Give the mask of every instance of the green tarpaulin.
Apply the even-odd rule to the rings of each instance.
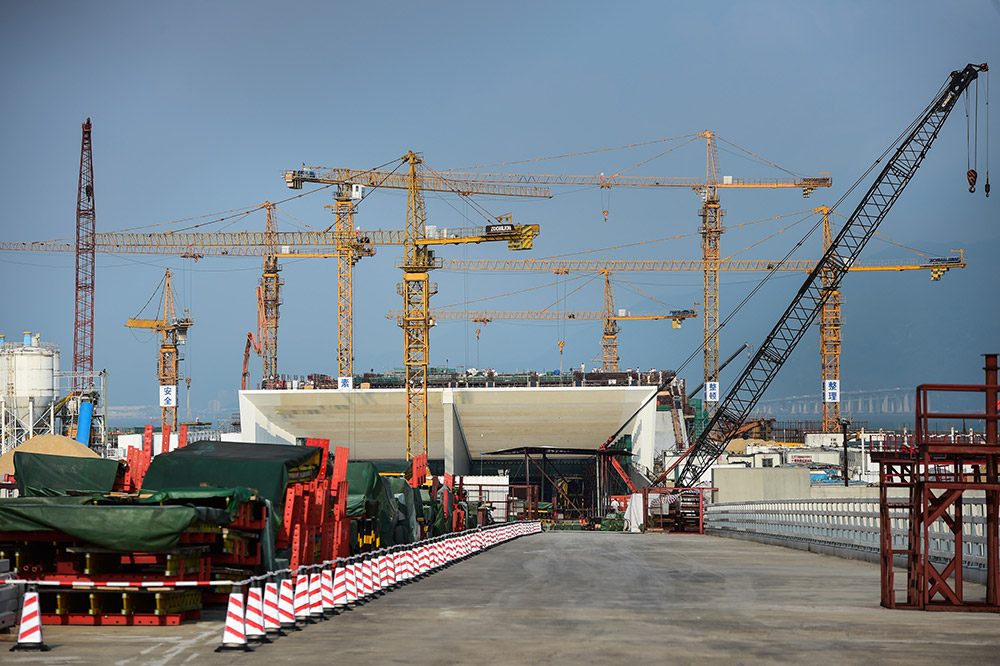
[[[119,468],[118,461],[96,458],[85,458],[47,454],[29,453],[15,450],[14,455],[15,476],[20,497],[30,497],[78,494],[106,493],[112,491]]]
[[[377,506],[377,516],[367,515],[368,518],[378,518],[379,546],[394,545],[393,533],[396,522],[397,505],[396,500],[388,485],[378,473],[376,466],[372,462],[350,461],[347,466],[348,497],[347,506],[348,517],[359,517],[366,514],[367,502],[375,502]]]
[[[280,523],[284,495],[290,476],[301,472],[308,478],[315,477],[323,451],[318,447],[211,441],[198,441],[176,450],[154,457],[143,480],[143,492],[202,486],[224,488],[247,487],[264,499],[270,501],[275,508],[275,519]]]
[[[212,508],[185,506],[121,505],[94,505],[95,498],[83,497],[24,497],[0,500],[0,532],[56,530],[104,548],[127,551],[152,552],[169,550],[177,547],[181,533],[197,520],[215,524],[225,524],[231,521],[227,511]]]
[[[397,501],[398,513],[394,534],[394,544],[401,544],[411,543],[420,540],[420,528],[417,518],[418,514],[419,494],[415,492],[404,477],[382,477],[384,482],[388,484]]]

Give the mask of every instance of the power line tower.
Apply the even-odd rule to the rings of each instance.
[[[95,216],[92,157],[91,122],[89,117],[82,127],[82,137],[76,218],[76,264],[74,352],[73,364],[74,378],[74,392],[83,392],[87,378],[93,371],[95,247]]]

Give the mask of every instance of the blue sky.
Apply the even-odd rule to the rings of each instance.
[[[171,230],[191,224],[170,222],[288,198],[280,172],[302,164],[369,169],[415,150],[436,170],[563,155],[709,131],[798,175],[830,171],[835,185],[805,200],[795,191],[724,191],[723,257],[781,258],[811,224],[796,213],[837,201],[928,102],[953,69],[984,60],[1000,68],[1000,2],[844,2],[677,3],[517,2],[493,3],[35,2],[0,5],[0,119],[7,130],[0,163],[4,240],[64,239],[73,237],[81,122],[92,117],[98,231]],[[998,198],[967,193],[966,113],[960,105],[880,231],[901,244],[934,255],[963,247],[970,265],[932,284],[926,272],[850,275],[844,283],[843,389],[912,386],[924,382],[979,382],[982,377],[979,353],[1000,351]],[[261,260],[99,255],[97,265],[95,366],[110,371],[112,407],[156,404],[156,340],[123,324],[146,304],[168,266],[175,275],[179,303],[195,319],[182,371],[192,378],[192,417],[215,401],[235,408],[245,334],[255,326],[255,291]],[[698,259],[698,197],[683,189],[643,191],[566,188],[549,201],[479,200],[487,210],[543,227],[533,252],[512,254],[499,244],[442,249],[444,258],[549,257]],[[600,323],[490,323],[476,340],[472,323],[443,322],[431,332],[431,364],[539,371],[594,364],[600,353]],[[6,284],[0,328],[12,340],[29,329],[62,346],[64,369],[72,365],[74,263],[71,255],[0,252],[0,278]],[[279,337],[279,369],[286,374],[337,373],[334,260],[283,260],[285,285]],[[602,284],[579,276],[437,272],[435,306],[474,302],[474,309],[541,309],[571,291],[566,308],[600,309]],[[399,307],[397,249],[385,247],[355,267],[356,372],[402,367],[402,333],[384,314]],[[622,367],[675,369],[701,342],[699,319],[673,331],[665,322],[625,322],[620,337]],[[632,272],[616,285],[617,306],[643,313],[702,301],[700,274]],[[758,345],[804,277],[774,278],[720,335],[723,359],[745,340]],[[652,158],[674,143],[510,166],[525,173],[616,173]],[[811,330],[768,393],[771,397],[819,391],[818,331]],[[404,227],[405,194],[374,192],[360,207],[356,223],[366,229]],[[704,143],[694,142],[628,173],[701,177],[705,168]],[[281,205],[280,229],[327,228],[329,194],[318,193]],[[452,197],[428,196],[428,223],[450,228],[483,223],[473,207]],[[785,176],[728,146],[720,154],[721,173],[744,178]],[[723,274],[720,301],[723,318],[750,292],[759,274]],[[866,261],[912,261],[913,252],[878,238],[864,251]],[[980,116],[979,181],[985,180],[985,116]],[[1000,121],[994,118],[989,153],[1000,159]],[[814,236],[798,256],[818,259],[821,239]],[[263,229],[263,213],[226,230]],[[696,384],[702,373],[697,359],[681,373]],[[845,216],[859,203],[858,191],[842,205]],[[777,215],[781,220],[734,227]]]

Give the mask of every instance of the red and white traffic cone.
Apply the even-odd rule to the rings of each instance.
[[[347,608],[348,604],[347,579],[347,572],[345,567],[341,566],[337,566],[334,572],[333,594],[335,611],[339,612]]]
[[[230,651],[243,651],[248,652],[253,650],[247,643],[244,614],[244,601],[242,592],[237,592],[234,588],[229,597],[225,626],[221,644],[216,648],[215,652]]]
[[[296,578],[294,600],[294,616],[297,624],[308,624],[314,622],[310,616],[309,611],[309,576],[304,574],[299,574]]]
[[[312,621],[325,620],[322,598],[322,589],[321,576],[320,572],[312,572],[309,576],[309,615]]]
[[[261,588],[258,586],[248,588],[246,614],[244,622],[247,642],[262,643],[272,643],[271,639],[266,636],[266,631],[263,612],[263,597]]]
[[[354,608],[358,603],[357,568],[356,563],[350,562],[345,569],[345,576],[348,608]]]
[[[373,594],[372,579],[371,563],[370,559],[365,559],[362,564],[362,582],[363,590],[362,592],[365,598],[369,598]]]
[[[290,578],[283,578],[280,584],[280,593],[278,605],[279,619],[279,625],[281,629],[297,631],[299,628],[296,624],[294,610],[294,603],[293,584]]]
[[[17,643],[8,651],[48,651],[51,649],[43,641],[38,591],[25,591],[18,633]]]
[[[388,553],[382,555],[379,576],[380,574],[380,586],[384,593],[391,585],[390,578],[390,554]]]
[[[332,615],[335,613],[334,592],[333,573],[329,567],[324,567],[321,571],[320,577],[322,605],[324,616]]]
[[[281,636],[288,635],[281,629],[279,616],[278,595],[278,587],[276,583],[268,581],[265,585],[263,604],[263,611],[265,634],[269,633],[276,636]]]

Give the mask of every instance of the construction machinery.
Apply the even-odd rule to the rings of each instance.
[[[178,384],[181,378],[179,364],[181,357],[178,347],[186,343],[188,330],[194,323],[186,309],[177,317],[171,281],[171,271],[167,269],[162,283],[162,310],[158,310],[156,318],[142,318],[136,317],[128,319],[125,324],[128,328],[151,330],[160,334],[160,343],[158,355],[157,368],[160,389],[161,424],[164,430],[164,447],[168,446],[169,429],[177,429],[177,419]]]
[[[682,464],[676,483],[678,487],[694,486],[725,449],[734,431],[745,421],[808,328],[820,313],[884,218],[920,166],[935,138],[964,91],[988,66],[969,64],[964,69],[952,72],[945,84],[915,122],[910,126],[852,214],[829,244],[824,254],[755,353],[694,443],[677,462],[658,477],[653,485],[662,484],[677,465]],[[991,474],[996,475],[995,465]]]
[[[73,362],[74,380],[74,391],[81,393],[88,388],[84,379],[93,373],[95,267],[95,211],[92,148],[92,131],[91,118],[82,125],[82,135],[76,216],[76,262],[74,352]]]
[[[406,413],[407,432],[406,453],[407,460],[427,452],[427,371],[429,360],[429,300],[437,286],[429,281],[429,271],[438,266],[431,245],[507,240],[509,250],[530,250],[538,225],[515,225],[509,218],[492,220],[484,229],[484,235],[477,240],[455,236],[428,234],[423,194],[424,190],[450,192],[465,196],[478,193],[511,196],[547,197],[551,194],[544,188],[509,185],[459,184],[427,172],[422,157],[410,151],[400,159],[400,166],[408,166],[407,174],[366,172],[347,170],[331,170],[321,174],[316,170],[286,171],[285,176],[286,184],[293,189],[301,188],[304,182],[344,185],[405,188],[408,192],[406,225],[403,239],[404,253],[400,267],[403,271],[403,281],[396,289],[403,298],[402,326],[404,337],[404,360],[407,396]]]
[[[704,177],[674,177],[610,175],[582,176],[535,174],[494,174],[452,171],[446,172],[447,177],[466,183],[472,182],[501,184],[510,183],[545,185],[570,185],[595,186],[605,190],[615,187],[679,187],[691,189],[700,196],[703,204],[700,210],[702,245],[704,357],[704,377],[706,382],[718,380],[718,267],[721,259],[720,244],[724,211],[720,205],[719,190],[736,188],[799,189],[806,198],[819,187],[829,187],[833,184],[830,176],[754,179],[741,179],[728,176],[720,176],[717,144],[721,139],[710,130],[689,137],[691,141],[704,137],[706,144],[706,172]]]
[[[579,321],[598,320],[604,322],[602,333],[602,373],[619,373],[618,336],[620,330],[619,321],[648,321],[670,319],[674,328],[680,328],[683,320],[697,317],[697,304],[693,304],[691,308],[673,309],[663,313],[647,315],[634,315],[626,310],[616,309],[610,279],[610,271],[603,269],[604,281],[604,307],[602,311],[590,311],[547,309],[535,311],[478,311],[434,310],[430,312],[432,326],[438,320],[467,320],[485,325],[494,320],[575,320]],[[390,311],[385,318],[401,320],[402,313],[398,311]]]
[[[564,259],[490,260],[463,259],[459,260],[443,260],[441,268],[447,270],[541,271],[565,274],[572,272],[704,271],[706,264],[701,260],[582,260]],[[829,297],[820,315],[820,332],[821,374],[824,387],[831,380],[839,382],[840,353],[842,336],[841,298],[838,290],[830,287],[830,274],[827,270],[823,275],[827,281]],[[951,269],[965,268],[967,264],[962,250],[957,250],[957,255],[927,258],[922,261],[907,263],[855,263],[847,268],[852,272],[898,272],[916,270],[929,270],[931,281],[938,281]],[[819,263],[815,260],[752,260],[730,260],[717,262],[716,270],[730,272],[814,271]],[[824,400],[822,409],[823,429],[826,433],[838,431],[839,402]],[[827,250],[831,242],[830,217],[834,212],[824,205],[812,211],[823,216],[823,252]],[[447,318],[443,312],[435,311],[436,318]],[[496,316],[492,318],[527,318],[531,317]],[[718,366],[717,372],[726,366],[724,362]],[[694,392],[704,386],[703,381]]]

